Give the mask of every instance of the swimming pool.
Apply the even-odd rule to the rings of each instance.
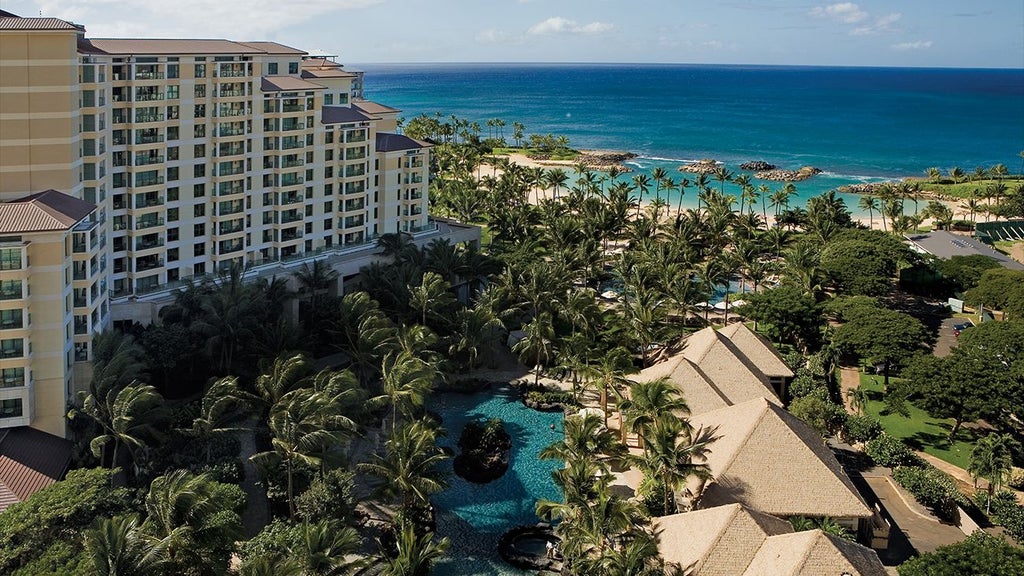
[[[512,567],[499,558],[496,544],[504,532],[515,526],[536,524],[539,520],[534,513],[536,500],[540,498],[559,500],[561,496],[550,475],[561,463],[553,460],[539,461],[536,456],[541,449],[562,437],[562,413],[542,413],[528,408],[518,401],[516,392],[506,386],[470,395],[454,393],[434,394],[429,408],[441,415],[448,436],[439,440],[439,444],[449,447],[457,452],[458,439],[465,424],[470,420],[501,418],[512,441],[509,469],[501,478],[484,485],[473,484],[454,474],[450,460],[445,464],[450,488],[432,498],[437,510],[437,534],[451,538],[452,543],[446,558],[434,566],[433,574],[440,576],[489,575],[511,576],[530,574]]]

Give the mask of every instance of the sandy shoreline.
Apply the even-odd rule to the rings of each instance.
[[[576,161],[560,160],[534,160],[524,154],[515,152],[501,155],[508,158],[510,162],[523,167],[548,169],[557,168],[564,168],[571,173],[577,165]],[[969,212],[962,209],[957,202],[938,198],[933,194],[925,193],[921,195],[921,204],[926,205],[928,201],[935,200],[940,202],[950,208],[957,219],[965,219],[969,216]],[[873,218],[867,215],[852,215],[854,220],[864,225],[879,230],[883,229],[881,216],[877,213]],[[539,187],[533,187],[528,200],[534,204],[538,204],[545,199],[554,199],[554,191],[546,191]],[[621,151],[599,150],[581,150],[580,152],[590,154],[625,154]],[[606,172],[610,169],[611,165],[606,166],[588,166],[591,170]],[[768,213],[767,224],[771,226],[774,222],[774,216]],[[644,200],[640,203],[645,207],[650,205],[650,201]],[[482,174],[482,166],[477,169],[478,179]],[[500,168],[490,168],[500,172]],[[932,221],[925,219],[925,224]],[[847,207],[854,210],[858,207]],[[670,208],[669,213],[675,212]]]

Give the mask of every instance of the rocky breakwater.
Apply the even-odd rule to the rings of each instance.
[[[638,156],[634,153],[621,151],[609,151],[589,150],[587,151],[581,151],[577,157],[576,162],[597,170],[606,171],[614,166],[621,172],[627,172],[631,169],[623,164],[623,163]]]
[[[811,166],[806,166],[796,170],[775,169],[756,172],[755,177],[762,180],[785,182],[792,182],[806,180],[822,172],[822,170]]]
[[[678,167],[679,172],[683,172],[699,174],[705,174],[709,175],[714,173],[717,168],[719,167],[720,163],[713,159],[702,159],[697,161],[685,164]]]
[[[755,161],[751,161],[745,162],[739,165],[740,169],[745,171],[762,172],[774,170],[778,167],[762,160]]]
[[[891,187],[895,183],[891,182],[880,182],[878,183],[869,183],[845,185],[837,188],[837,191],[844,193],[857,194],[864,194],[877,195],[887,188]]]

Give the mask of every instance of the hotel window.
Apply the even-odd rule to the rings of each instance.
[[[7,388],[24,386],[25,382],[25,368],[21,367],[16,367],[14,368],[5,368],[0,371],[0,388]]]
[[[205,78],[206,74],[206,64],[194,64],[194,73],[196,78]]]
[[[194,96],[197,98],[204,98],[206,95],[206,84],[197,84],[194,88]]]
[[[0,340],[0,358],[19,358],[24,356],[24,340],[20,338],[15,339],[8,339]]]
[[[268,63],[268,72],[267,70],[268,75],[277,75],[278,73],[278,64],[276,63]]]
[[[168,187],[167,190],[167,198],[166,198],[168,202],[175,201],[179,199],[179,187]]]
[[[194,167],[194,177],[198,178],[205,177],[206,169],[206,164],[195,164]]]
[[[19,299],[23,297],[22,288],[22,280],[0,280],[0,300],[4,300]]]
[[[179,208],[168,208],[167,213],[167,222],[173,222],[179,220]]]
[[[205,184],[195,184],[193,188],[193,197],[196,198],[205,197]]]
[[[168,85],[166,92],[166,98],[170,100],[177,99],[179,98],[179,85]]]
[[[166,181],[177,181],[179,178],[179,167],[169,167],[166,171]]]
[[[206,156],[206,148],[205,144],[198,144],[194,146],[194,155],[193,153],[194,158],[202,158]]]
[[[200,237],[205,235],[205,223],[198,223],[194,225],[193,237]],[[202,252],[195,254],[197,256],[202,254]],[[198,247],[203,245],[197,245]]]
[[[23,401],[20,397],[14,399],[0,400],[0,418],[8,418],[21,417],[23,414]]]
[[[205,243],[198,243],[194,245],[194,256],[201,256],[205,254]]]
[[[20,270],[22,267],[22,252],[20,248],[5,248],[0,250],[0,270]]]
[[[167,141],[175,141],[179,139],[179,129],[177,126],[167,127]]]
[[[167,72],[167,78],[179,78],[179,64],[168,64],[166,68]]]
[[[289,66],[289,74],[297,74],[299,69],[299,65],[298,62],[290,62],[288,66]]]
[[[325,94],[324,97],[324,105],[333,105],[333,95],[331,94]]]
[[[205,216],[205,204],[198,204],[194,206],[194,217],[201,217]],[[196,234],[199,235],[201,234]]]
[[[206,137],[206,124],[198,124],[194,126],[194,137],[197,138]]]
[[[206,106],[202,104],[194,105],[194,118],[202,118],[206,117]]]
[[[0,310],[0,329],[19,329],[24,327],[24,318],[22,309],[9,309],[7,310]]]

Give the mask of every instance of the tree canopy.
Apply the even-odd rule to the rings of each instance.
[[[856,314],[847,322],[836,329],[832,343],[845,353],[853,354],[869,362],[882,365],[886,386],[888,386],[889,368],[900,363],[903,359],[918,350],[922,350],[928,341],[928,335],[923,323],[906,314],[885,308],[879,308],[868,314]]]

